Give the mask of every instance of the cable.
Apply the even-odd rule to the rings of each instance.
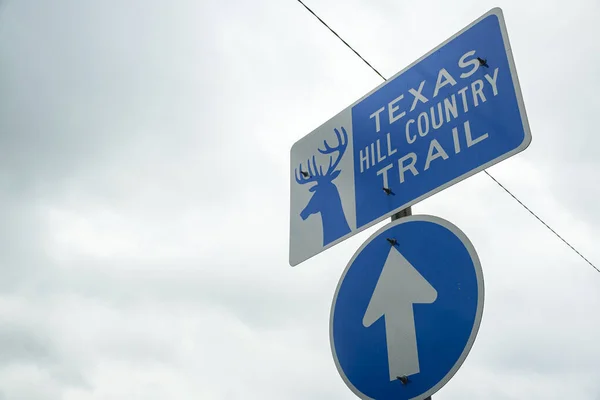
[[[535,213],[530,209],[517,197],[486,170],[484,170],[485,174],[489,177],[533,216],[580,257],[600,274],[600,269],[597,267],[573,246],[553,229]],[[385,81],[387,81],[387,79],[341,37],[311,9],[301,0],[296,0],[327,28],[351,50],[370,68],[380,77]]]
[[[340,40],[351,50],[367,65],[380,77],[385,81],[388,80],[380,73],[364,58],[353,48],[342,38],[330,27],[316,14],[304,3],[300,0],[297,1],[302,5],[316,18],[336,36]]]
[[[484,170],[485,174],[487,175],[497,184],[512,197],[532,215],[544,225],[548,229],[561,240],[593,268],[600,273],[600,269],[597,267],[582,254],[553,229],[543,220],[535,213],[530,209],[519,199],[509,190],[495,178],[486,170]]]

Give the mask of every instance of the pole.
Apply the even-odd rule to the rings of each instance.
[[[397,213],[392,215],[391,220],[394,221],[400,218],[405,217],[412,215],[412,211],[411,207],[409,207],[407,208],[402,210]],[[432,400],[432,397],[430,396],[423,400]]]
[[[397,213],[392,215],[391,220],[394,221],[400,218],[412,215],[412,211],[411,207],[409,207],[407,208],[402,210]]]

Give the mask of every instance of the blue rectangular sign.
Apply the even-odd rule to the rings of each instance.
[[[440,190],[460,179],[525,148],[531,142],[521,98],[517,92],[516,78],[498,16],[491,14],[399,75],[352,107],[355,191],[357,227],[363,226],[434,191]],[[384,193],[383,188],[391,190],[390,194]]]
[[[290,172],[291,197],[290,218],[290,264],[295,265],[336,244],[403,209],[525,149],[531,143],[531,136],[502,12],[499,8],[494,8],[445,42],[301,139],[292,146]]]

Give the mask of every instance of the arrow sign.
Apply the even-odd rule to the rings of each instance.
[[[363,318],[363,326],[368,327],[381,318],[385,316],[385,325],[390,381],[394,381],[400,376],[409,376],[420,372],[414,316],[413,304],[432,304],[437,298],[437,291],[413,266],[396,248],[392,246]]]
[[[451,379],[467,357],[478,331],[483,311],[484,291],[483,275],[478,257],[472,244],[463,232],[451,223],[438,217],[423,215],[414,215],[401,218],[383,227],[372,235],[355,253],[341,276],[332,301],[330,319],[330,343],[335,365],[345,383],[361,400],[423,400],[434,394]],[[403,238],[391,247],[388,238]],[[410,377],[408,381],[398,378],[403,376]]]

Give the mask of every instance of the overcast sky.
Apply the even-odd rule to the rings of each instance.
[[[381,80],[295,0],[158,1],[154,0],[2,0],[0,14],[0,400],[194,399],[329,400],[355,398],[336,372],[329,345],[329,310],[338,279],[355,251],[376,226],[293,268],[288,265],[289,153],[292,144],[379,84]],[[600,4],[597,0],[560,2],[463,0],[458,1],[306,0],[311,7],[386,76],[394,74],[496,5],[503,8],[533,137],[530,148],[488,170],[595,263],[600,263],[598,127],[600,75]],[[481,259],[487,289],[482,325],[471,353],[455,377],[434,396],[435,400],[492,399],[600,399],[600,276],[482,172],[416,205],[412,211],[449,219],[468,235]]]

